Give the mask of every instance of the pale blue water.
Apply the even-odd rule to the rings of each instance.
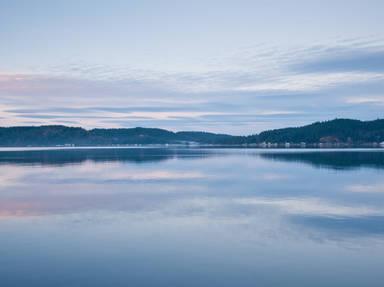
[[[281,150],[185,149],[136,148],[132,149],[108,149],[0,151],[0,286],[56,286],[274,286],[384,286],[384,150],[331,151],[327,150]]]

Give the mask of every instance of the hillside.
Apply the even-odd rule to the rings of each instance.
[[[223,134],[219,134],[204,132],[175,132],[154,128],[138,128],[100,129],[87,130],[79,127],[53,126],[6,127],[0,128],[0,146],[51,146],[64,145],[87,146],[118,145],[143,144],[170,144],[191,143],[225,145],[259,144],[264,142],[271,143],[300,143],[304,142],[309,144],[320,143],[339,143],[356,144],[380,142],[384,142],[384,120],[364,121],[345,119],[337,119],[329,121],[323,122],[318,122],[301,127],[294,127],[265,131],[258,134],[247,136],[234,136]]]
[[[384,119],[369,121],[363,121],[347,119],[337,119],[329,121],[318,122],[301,127],[280,129],[265,131],[259,134],[259,142],[275,142],[280,143],[285,142],[298,143],[302,142],[311,143],[365,143],[380,142],[384,141]]]
[[[61,126],[39,126],[37,127],[14,127],[0,128],[0,146],[49,146],[64,145],[87,146],[116,145],[145,144],[176,144],[190,142],[209,144],[219,144],[231,139],[236,138],[229,135],[218,134],[203,132],[180,132],[176,133],[162,129],[150,128],[144,128],[98,129],[86,130],[82,128]]]

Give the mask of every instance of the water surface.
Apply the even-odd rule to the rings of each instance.
[[[382,286],[384,258],[384,150],[282,150],[214,149],[128,148],[121,149],[0,150],[0,286],[241,286]]]

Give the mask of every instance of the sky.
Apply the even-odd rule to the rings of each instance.
[[[324,0],[275,0],[261,1],[232,0],[157,1],[39,0],[0,0],[0,126],[47,125],[58,124],[88,128],[123,127],[154,127],[172,130],[200,130],[240,135],[257,133],[263,130],[283,127],[304,125],[312,122],[340,118],[353,118],[363,120],[371,120],[384,117],[384,1]]]

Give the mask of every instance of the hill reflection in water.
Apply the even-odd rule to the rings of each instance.
[[[384,153],[380,150],[338,150],[328,151],[324,150],[308,151],[303,150],[288,151],[281,150],[276,152],[273,151],[259,154],[264,159],[278,161],[309,164],[318,168],[325,168],[341,170],[345,170],[366,167],[377,169],[384,169]]]
[[[136,163],[155,162],[167,160],[175,158],[185,159],[190,158],[197,158],[206,157],[214,154],[213,150],[193,149],[161,148],[84,148],[74,149],[54,149],[28,150],[22,150],[0,151],[0,165],[8,164],[25,165],[52,165],[79,164],[86,161],[101,162],[131,162]]]

